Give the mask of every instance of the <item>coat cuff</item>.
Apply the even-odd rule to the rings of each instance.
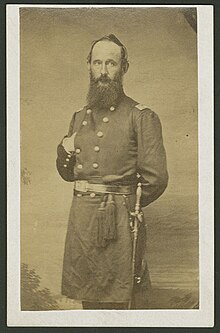
[[[67,153],[62,144],[63,143],[60,143],[57,148],[57,159],[56,163],[57,165],[57,169],[62,178],[67,181],[73,181],[74,179],[73,166],[74,168],[75,162],[75,153]]]

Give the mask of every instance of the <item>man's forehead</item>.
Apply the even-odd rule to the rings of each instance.
[[[107,41],[100,41],[95,44],[92,51],[92,57],[104,56],[118,57],[120,58],[121,56],[121,47],[114,43],[114,42],[109,41],[105,40]]]

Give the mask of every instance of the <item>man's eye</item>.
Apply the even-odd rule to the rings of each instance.
[[[93,64],[97,66],[97,65],[101,65],[101,61],[97,61],[99,60],[93,62]]]
[[[108,64],[109,67],[113,67],[116,66],[116,63],[112,61],[111,60]]]

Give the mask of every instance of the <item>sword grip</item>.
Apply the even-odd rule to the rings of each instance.
[[[135,211],[135,215],[138,215],[140,211],[140,203],[142,191],[141,185],[143,184],[139,183],[137,185],[136,196],[136,200]]]

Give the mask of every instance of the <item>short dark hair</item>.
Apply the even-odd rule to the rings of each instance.
[[[122,65],[128,64],[128,55],[127,50],[126,48],[114,34],[108,34],[110,35],[106,35],[92,42],[92,45],[89,53],[87,57],[87,60],[90,64],[91,63],[92,53],[93,49],[96,44],[97,43],[101,41],[106,41],[104,40],[110,41],[121,47],[121,57]]]

